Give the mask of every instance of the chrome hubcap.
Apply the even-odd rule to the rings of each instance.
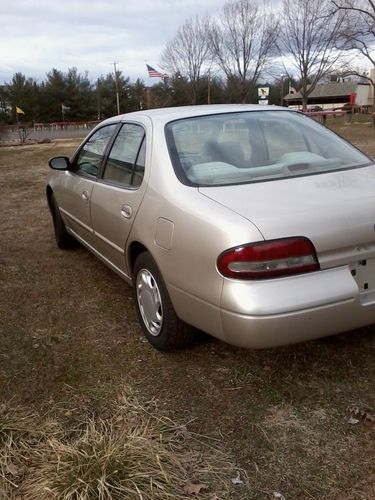
[[[143,269],[138,272],[136,283],[137,298],[140,311],[145,325],[150,334],[157,337],[161,331],[163,323],[163,314],[161,297],[158,286],[152,274],[147,269]]]

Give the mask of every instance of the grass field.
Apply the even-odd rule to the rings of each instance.
[[[157,353],[144,339],[138,325],[129,287],[82,247],[65,252],[56,248],[45,197],[47,159],[56,154],[71,154],[77,141],[59,141],[47,144],[0,148],[1,195],[0,200],[0,499],[81,498],[156,499],[193,498],[213,500],[224,499],[373,499],[375,490],[374,413],[374,370],[375,326],[304,344],[260,351],[242,350],[206,337],[187,350],[173,354]],[[330,126],[375,158],[375,132],[368,124],[356,123],[349,126],[335,120]]]

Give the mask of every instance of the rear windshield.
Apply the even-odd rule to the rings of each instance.
[[[306,175],[359,167],[370,164],[371,160],[347,142],[320,124],[302,114],[288,111],[253,111],[249,112],[230,113],[196,117],[170,122],[166,127],[166,135],[171,158],[177,175],[182,182],[190,185],[205,186],[239,184]]]

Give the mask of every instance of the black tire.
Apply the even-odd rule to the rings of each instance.
[[[53,222],[55,238],[57,246],[61,249],[68,249],[78,245],[78,243],[76,239],[68,233],[66,229],[57,204],[55,198],[53,194],[51,194],[50,205]]]
[[[148,252],[144,252],[138,256],[135,263],[133,273],[133,293],[139,321],[146,337],[153,347],[163,352],[173,351],[187,346],[193,341],[194,337],[193,328],[178,318],[171,302],[164,282],[160,272],[154,260]],[[147,311],[149,305],[151,312],[155,312],[155,315]]]

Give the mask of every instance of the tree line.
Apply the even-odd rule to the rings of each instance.
[[[142,81],[138,80],[132,84],[118,71],[116,75],[110,74],[100,77],[94,82],[90,81],[87,71],[81,75],[76,68],[70,68],[66,73],[54,68],[47,73],[45,81],[39,82],[20,73],[16,73],[10,82],[0,88],[0,121],[5,122],[15,121],[15,112],[16,106],[26,114],[21,116],[24,121],[39,122],[65,121],[99,120],[116,114],[115,83],[117,77],[120,100],[124,110],[128,111],[138,109],[143,106],[142,102],[145,87]]]
[[[0,123],[14,123],[16,119],[16,106],[26,114],[19,114],[17,118],[22,122],[33,123],[44,122],[100,120],[115,115],[117,111],[115,78],[117,78],[120,109],[122,113],[151,108],[192,104],[207,104],[209,95],[210,103],[223,103],[240,102],[239,83],[234,77],[228,82],[218,75],[204,73],[194,84],[194,97],[192,98],[192,82],[188,76],[178,71],[148,88],[140,78],[133,84],[118,71],[115,75],[111,73],[94,81],[90,81],[88,73],[80,74],[76,68],[70,68],[66,73],[54,68],[46,76],[46,80],[39,83],[32,78],[28,78],[21,73],[16,73],[10,82],[0,87]],[[287,89],[281,79],[272,81],[269,103],[280,104],[282,93]],[[248,96],[247,102],[257,102],[256,88],[253,95]]]
[[[216,17],[198,17],[187,19],[168,42],[161,55],[160,64],[169,76],[148,88],[140,78],[134,84],[119,71],[102,76],[95,81],[90,80],[87,72],[80,74],[76,68],[71,68],[65,73],[55,68],[48,72],[44,81],[40,82],[16,72],[11,81],[0,87],[0,122],[14,122],[16,105],[23,110],[28,121],[93,120],[100,119],[117,114],[115,91],[117,86],[121,112],[128,112],[144,108],[209,103],[257,102],[257,86],[271,84],[270,104],[281,104],[283,95],[289,90],[284,83],[298,88],[302,96],[303,107],[306,108],[308,98],[318,84],[333,72],[348,75],[359,74],[373,84],[372,76],[362,74],[354,64],[358,53],[374,67],[375,63],[375,5],[373,0],[282,0],[277,3],[267,0],[228,0]]]

